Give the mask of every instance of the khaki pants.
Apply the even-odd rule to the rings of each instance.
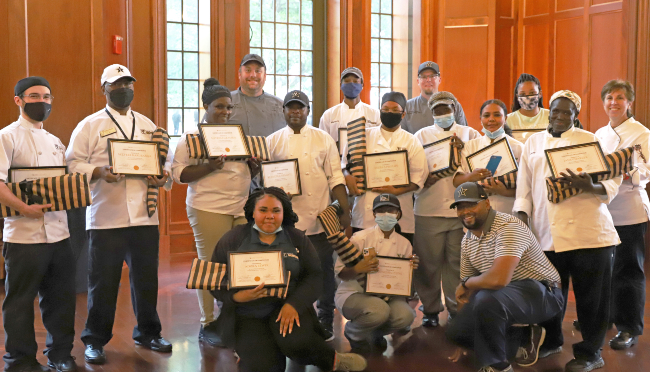
[[[247,223],[245,217],[240,217],[203,211],[187,206],[187,215],[194,234],[196,247],[199,259],[209,261],[212,257],[216,245],[223,235],[235,226]],[[214,298],[208,290],[197,290],[198,299],[201,312],[201,324],[205,325],[215,320],[214,309]]]
[[[387,302],[380,298],[361,293],[354,293],[345,302],[341,310],[342,315],[349,320],[346,324],[345,329],[347,336],[358,341],[367,340],[373,336],[383,336],[403,329],[411,325],[415,318],[415,312],[408,304],[403,297],[393,297]]]

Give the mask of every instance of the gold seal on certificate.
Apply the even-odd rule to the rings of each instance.
[[[546,128],[533,128],[529,129],[513,129],[512,132],[512,137],[517,140],[523,143],[525,143],[533,134],[546,130]]]
[[[8,182],[17,183],[24,181],[31,181],[39,179],[62,176],[66,174],[67,168],[66,166],[54,166],[50,167],[32,167],[14,168],[10,168],[9,171]]]
[[[260,171],[263,184],[266,187],[276,186],[280,188],[287,193],[293,196],[301,195],[301,188],[299,168],[298,159],[289,159],[286,160],[262,162]]]
[[[473,153],[466,157],[470,172],[478,168],[486,168],[491,161],[496,161],[498,165],[492,177],[496,177],[505,175],[514,172],[518,171],[518,166],[506,136],[488,146]]]
[[[269,251],[245,252],[229,252],[228,262],[229,274],[229,282],[230,288],[252,288],[256,287],[262,283],[267,287],[282,286],[286,285],[282,250],[271,250]]]
[[[452,154],[452,149],[451,144],[452,140],[452,136],[451,136],[423,146],[429,169],[429,173],[445,170],[451,166]]]
[[[210,158],[216,158],[225,155],[231,159],[244,159],[252,157],[249,145],[241,124],[198,124],[199,130],[204,145]]]
[[[379,268],[377,272],[367,274],[366,293],[371,293],[388,295],[411,296],[411,288],[413,272],[410,259],[406,258],[389,257],[385,256],[377,256],[379,263]]]
[[[115,139],[108,139],[109,163],[113,168],[112,172],[116,174],[150,176],[158,176],[162,175],[162,166],[160,162],[159,149],[159,143],[150,141],[138,141]]]
[[[566,169],[570,169],[572,172],[577,173],[585,172],[593,176],[610,172],[610,167],[606,160],[599,142],[588,143],[545,150],[546,156],[553,178],[557,178],[561,177],[560,172],[567,174]]]
[[[347,133],[347,128],[338,128],[338,136],[339,140],[338,140],[337,144],[339,151],[339,155],[344,156],[344,151],[347,147],[348,146]]]
[[[381,153],[363,154],[363,164],[366,182],[366,187],[369,189],[385,186],[408,186],[410,183],[410,178],[408,162],[408,155],[406,150],[401,150],[397,151]]]

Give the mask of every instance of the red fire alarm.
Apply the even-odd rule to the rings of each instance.
[[[121,36],[117,35],[113,35],[113,53],[118,55],[122,54],[122,43],[123,39]]]

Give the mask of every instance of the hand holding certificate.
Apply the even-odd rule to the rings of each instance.
[[[229,278],[230,288],[254,288],[264,283],[266,287],[283,286],[286,284],[284,267],[282,252],[278,250],[254,252],[230,252],[228,265],[229,269]]]
[[[288,194],[294,196],[301,195],[301,188],[299,168],[298,159],[290,159],[286,160],[265,162],[261,162],[261,176],[263,184],[266,187],[276,186],[280,188]]]
[[[252,157],[248,141],[240,124],[198,124],[199,130],[204,145],[210,158],[215,158],[224,155],[231,159],[244,159]]]
[[[369,154],[363,155],[363,164],[367,189],[377,188],[385,186],[408,186],[410,183],[410,178],[408,162],[408,155],[406,150],[390,152]]]
[[[562,176],[560,173],[570,169],[573,173],[578,174],[584,172],[592,176],[611,172],[609,166],[605,159],[604,155],[599,142],[592,142],[577,145],[545,150],[547,159],[553,178],[557,179]]]
[[[470,173],[475,169],[480,168],[489,169],[490,160],[495,157],[500,157],[496,170],[490,169],[492,173],[492,177],[496,177],[505,175],[514,172],[518,171],[518,166],[506,136],[488,146],[473,153],[466,158],[469,168]]]
[[[127,175],[162,176],[162,166],[160,162],[159,149],[159,145],[157,142],[145,141],[137,141],[114,139],[108,139],[109,163],[113,168],[113,173]]]
[[[406,258],[389,257],[385,256],[377,256],[379,263],[379,270],[374,273],[367,273],[366,293],[390,295],[407,296],[411,296],[411,288],[413,271],[413,267],[410,259]]]

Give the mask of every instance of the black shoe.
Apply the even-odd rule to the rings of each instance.
[[[616,336],[609,341],[610,348],[617,350],[621,350],[632,347],[634,345],[638,342],[638,336],[633,336],[627,332],[619,332]]]
[[[426,314],[425,312],[422,319],[422,326],[429,327],[437,327],[439,324],[439,318],[438,313]]]
[[[333,322],[326,322],[320,321],[321,325],[324,332],[324,337],[326,342],[332,341],[335,337],[333,333]]]
[[[601,356],[598,356],[597,358],[591,361],[590,360],[574,358],[566,364],[565,369],[566,372],[588,372],[600,368],[604,367],[605,363]]]
[[[359,341],[351,339],[344,331],[344,335],[349,342],[349,343],[351,347],[351,353],[361,354],[362,355],[366,355],[371,354],[372,350],[372,348],[369,342],[365,340]]]
[[[90,345],[86,345],[86,349],[84,354],[84,358],[86,362],[93,364],[104,364],[106,361],[106,356],[104,352],[103,347],[98,347],[88,344]]]
[[[387,350],[388,346],[388,344],[386,338],[382,336],[376,336],[372,338],[372,345],[375,351],[381,353],[382,353]]]
[[[227,347],[223,343],[220,336],[216,331],[215,327],[214,322],[205,326],[201,326],[198,338],[201,341],[207,342],[210,345],[216,347]]]
[[[54,362],[49,359],[47,364],[49,368],[54,369],[58,372],[70,372],[77,371],[77,366],[74,357],[70,356],[64,359]]]
[[[153,337],[142,340],[135,340],[135,345],[139,345],[157,352],[167,353],[172,351],[172,344],[170,343],[161,336],[156,336],[158,337]]]
[[[538,359],[542,359],[550,356],[551,355],[557,354],[561,353],[563,349],[562,346],[558,346],[560,347],[550,349],[548,348],[540,348],[538,355]]]
[[[581,330],[580,324],[578,320],[576,318],[572,323],[575,329],[580,332]]]
[[[20,365],[16,365],[8,368],[3,371],[8,372],[50,372],[50,368],[42,365],[35,360],[34,361],[26,364],[22,363]]]
[[[530,328],[530,337],[519,349],[515,358],[515,361],[518,365],[526,367],[534,365],[537,361],[539,357],[539,350],[545,338],[546,332],[544,328],[538,325],[532,325]]]

